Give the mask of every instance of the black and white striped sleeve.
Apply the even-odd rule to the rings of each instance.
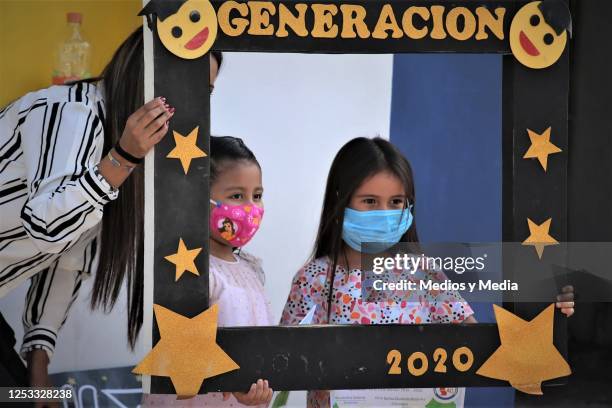
[[[102,120],[90,106],[77,102],[56,102],[47,104],[44,109],[38,109],[30,113],[20,127],[20,134],[27,174],[28,190],[28,199],[21,212],[21,219],[26,232],[42,253],[62,253],[72,246],[83,233],[98,225],[102,218],[104,205],[117,197],[117,193],[97,172],[96,166],[101,158],[104,134]]]
[[[21,355],[25,359],[28,352],[38,348],[46,351],[50,360],[54,351],[57,337],[59,331],[66,321],[70,309],[78,296],[82,281],[90,275],[93,267],[97,265],[98,249],[97,239],[93,239],[84,249],[80,246],[73,249],[83,254],[82,267],[76,268],[67,266],[60,258],[47,268],[31,278],[30,286],[26,297],[24,310],[22,318],[24,329],[24,334],[21,349]]]
[[[78,295],[82,280],[83,272],[78,270],[63,270],[57,262],[33,277],[28,291],[23,315],[24,335],[21,350],[21,355],[25,359],[28,352],[38,348],[46,351],[50,360],[55,349],[57,335],[67,316],[70,308]]]

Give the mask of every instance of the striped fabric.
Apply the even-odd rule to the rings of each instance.
[[[94,85],[81,83],[70,86],[56,86],[27,94],[0,111],[0,298],[31,277],[31,283],[27,295],[23,317],[25,332],[21,355],[35,348],[42,348],[52,355],[58,331],[65,321],[70,307],[76,298],[83,278],[96,268],[98,255],[97,236],[105,204],[117,197],[117,192],[96,172],[96,165],[101,161],[104,137],[103,125],[104,103],[100,89]]]

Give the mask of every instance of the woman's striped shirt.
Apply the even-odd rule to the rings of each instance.
[[[71,86],[55,86],[25,95],[0,111],[0,298],[31,277],[31,282],[26,301],[23,319],[25,330],[22,354],[35,348],[43,348],[51,355],[54,349],[57,332],[65,320],[69,309],[77,295],[81,280],[96,268],[99,244],[97,240],[104,205],[117,197],[117,193],[97,172],[97,165],[102,157],[104,134],[104,103],[101,89],[93,84],[79,83]]]

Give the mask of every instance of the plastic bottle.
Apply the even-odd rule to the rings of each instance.
[[[89,63],[91,48],[90,44],[82,38],[81,31],[82,13],[70,12],[67,15],[67,23],[68,32],[67,39],[59,45],[56,60],[56,66],[53,75],[53,84],[63,84],[67,82],[85,78],[90,76]]]

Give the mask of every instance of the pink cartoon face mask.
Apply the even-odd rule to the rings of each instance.
[[[210,215],[210,225],[211,231],[216,230],[222,238],[235,247],[241,247],[247,244],[252,238],[259,228],[264,212],[263,208],[253,205],[233,205],[215,202],[214,200],[210,200],[214,206]]]

